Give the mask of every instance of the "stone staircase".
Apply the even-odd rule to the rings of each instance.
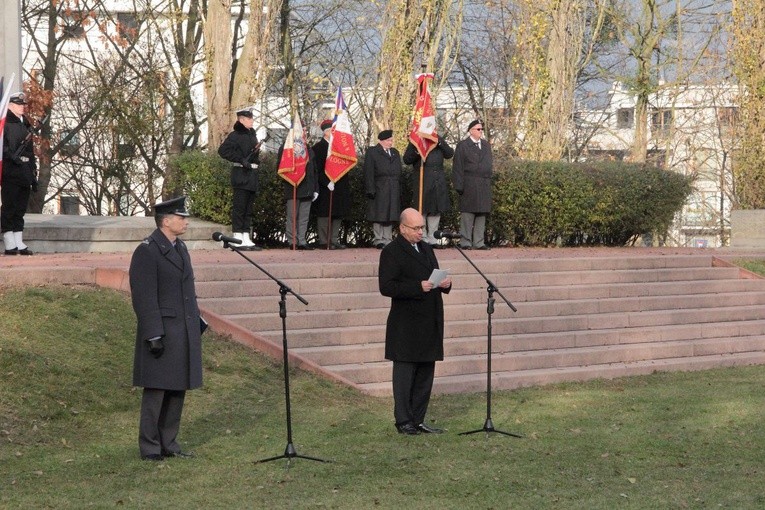
[[[715,267],[715,259],[708,255],[659,255],[618,257],[507,259],[480,260],[480,268],[518,309],[516,314],[496,294],[492,325],[492,388],[504,389],[562,381],[617,377],[669,370],[696,370],[729,365],[765,363],[765,279],[744,278],[737,267]],[[362,391],[375,395],[390,395],[391,363],[383,359],[385,326],[390,301],[378,293],[376,260],[338,264],[284,263],[269,269],[309,302],[307,307],[290,295],[287,299],[287,325],[290,353],[298,355],[355,384]],[[434,391],[442,393],[483,391],[486,386],[487,312],[486,283],[465,260],[440,261],[451,273],[455,287],[445,298],[445,360],[437,364]],[[200,266],[195,269],[200,305],[280,347],[282,339],[278,286],[250,266]]]

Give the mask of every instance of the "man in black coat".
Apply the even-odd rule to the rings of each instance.
[[[202,387],[202,375],[201,334],[206,325],[199,312],[190,257],[186,246],[179,238],[188,228],[188,213],[185,208],[185,196],[154,205],[157,229],[137,247],[132,256],[129,272],[132,303],[137,319],[137,328],[134,359],[133,386],[143,387],[139,431],[139,448],[142,459],[159,461],[166,457],[189,457],[193,455],[182,451],[177,441],[186,390]]]
[[[400,234],[382,250],[379,265],[379,286],[381,294],[392,299],[386,330],[385,358],[393,362],[392,382],[393,386],[395,424],[399,433],[413,435],[421,433],[439,433],[443,430],[425,425],[425,417],[432,388],[436,361],[443,359],[444,316],[442,294],[451,292],[451,281],[448,277],[435,286],[429,280],[433,270],[439,267],[433,250],[428,244],[422,241],[424,222],[422,215],[416,209],[408,208],[401,213],[399,226]]]
[[[27,101],[25,93],[15,93],[10,97],[3,136],[3,166],[0,196],[2,200],[0,211],[0,228],[3,238],[5,255],[32,255],[33,253],[23,241],[24,218],[28,205],[31,192],[36,191],[37,179],[37,166],[31,137],[32,133],[31,125],[26,115],[25,116]]]
[[[468,127],[469,136],[456,145],[452,174],[454,187],[459,195],[460,211],[460,233],[462,237],[459,245],[464,249],[472,249],[487,250],[491,249],[485,244],[485,228],[487,216],[491,212],[492,198],[492,181],[493,163],[491,145],[487,140],[482,139],[483,129],[481,120],[473,120]]]
[[[364,165],[365,193],[368,199],[366,219],[372,222],[374,234],[373,245],[379,249],[390,243],[392,239],[392,228],[401,211],[400,186],[400,177],[402,170],[402,161],[399,153],[393,146],[393,130],[383,130],[378,135],[379,144],[369,148],[366,153]]]
[[[440,135],[437,144],[428,155],[423,166],[421,157],[415,145],[410,142],[403,155],[403,162],[413,166],[413,207],[418,208],[419,204],[421,166],[423,182],[422,207],[421,213],[425,216],[426,229],[423,239],[430,245],[436,247],[440,246],[434,236],[434,232],[439,228],[441,214],[451,211],[451,202],[444,169],[444,160],[454,157],[454,151]]]
[[[319,185],[319,196],[313,205],[314,213],[317,218],[317,226],[319,245],[331,249],[343,249],[347,247],[339,241],[339,234],[342,220],[351,213],[352,201],[350,179],[347,173],[334,183],[329,178],[325,172],[325,166],[329,150],[329,138],[332,124],[332,120],[326,119],[320,125],[324,136],[312,147]],[[330,196],[331,198],[331,211],[330,208]]]
[[[255,245],[250,236],[252,225],[252,209],[258,190],[259,181],[257,169],[259,164],[260,145],[253,127],[253,112],[249,109],[243,109],[236,112],[237,118],[232,131],[226,138],[218,150],[219,155],[231,163],[231,185],[233,189],[232,220],[232,231],[235,238],[242,240],[241,249],[250,250],[260,250],[261,248]]]

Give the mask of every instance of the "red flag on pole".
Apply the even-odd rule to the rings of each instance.
[[[336,106],[334,119],[330,134],[328,154],[325,164],[325,173],[330,180],[335,183],[357,164],[357,157],[346,104],[345,104],[341,88],[339,86],[336,97]]]
[[[291,129],[289,130],[278,166],[278,174],[284,179],[289,182],[296,188],[305,177],[308,160],[308,153],[306,139],[300,119],[296,112]]]
[[[434,110],[430,93],[428,87],[428,83],[435,75],[431,73],[424,73],[416,76],[418,83],[418,93],[413,115],[412,125],[409,136],[411,142],[417,149],[423,161],[425,160],[430,152],[438,144],[438,136],[436,132],[436,124]]]
[[[4,130],[7,114],[7,110],[15,76],[15,74],[11,76],[7,89],[4,86],[4,77],[0,79],[0,180],[2,176],[2,168],[3,164],[2,157],[2,153],[4,136]]]

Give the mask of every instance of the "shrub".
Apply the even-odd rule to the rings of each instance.
[[[493,209],[487,224],[488,242],[493,245],[560,246],[604,245],[619,246],[635,242],[639,236],[650,233],[664,235],[691,192],[691,179],[682,175],[648,166],[619,163],[507,162],[495,162]],[[199,151],[188,151],[174,157],[171,162],[176,168],[195,215],[202,219],[230,225],[231,192],[228,163],[217,155]],[[260,243],[278,244],[283,241],[285,214],[282,179],[276,174],[275,154],[262,154],[260,168],[260,191],[254,205],[253,228]],[[370,223],[365,220],[366,207],[362,157],[355,168],[349,172],[353,199],[352,213],[344,222],[340,235],[344,243],[357,246],[369,246],[373,237]],[[402,207],[416,206],[412,193],[412,169],[405,166],[401,181]],[[458,195],[451,188],[452,212],[442,215],[441,228],[459,229]],[[315,239],[315,217],[309,223],[309,239]],[[451,183],[451,160],[446,165],[447,178]]]
[[[648,233],[664,235],[691,192],[691,179],[677,173],[646,166],[618,163],[574,164],[559,162],[538,163],[532,162],[515,162],[495,171],[494,182],[494,207],[487,229],[490,241],[495,244],[510,243],[516,245],[542,246],[553,245],[569,246],[592,245],[620,246],[635,242],[639,236]]]

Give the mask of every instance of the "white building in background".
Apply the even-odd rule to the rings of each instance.
[[[664,168],[695,177],[695,191],[678,218],[665,244],[683,246],[721,246],[729,239],[732,186],[731,169],[733,134],[737,116],[738,87],[725,84],[712,85],[666,86],[652,98],[649,108],[649,159]],[[610,89],[607,107],[597,111],[583,109],[576,112],[571,124],[572,147],[582,147],[580,159],[600,158],[623,159],[631,148],[635,131],[635,98],[618,82]],[[63,139],[79,120],[77,103],[88,99],[77,95],[77,87],[64,85],[68,77],[71,84],[82,72],[76,62],[86,63],[91,54],[87,46],[98,49],[98,59],[109,58],[109,46],[103,42],[101,33],[91,26],[71,29],[62,49],[69,63],[62,68],[52,120],[54,145]],[[84,159],[77,154],[83,138],[91,134],[84,131],[66,145],[55,162],[49,193],[60,190],[44,212],[56,214],[89,214],[84,200],[97,201],[99,197],[85,197],[91,190],[71,185],[71,176],[83,172]],[[465,125],[474,118],[467,89],[460,86],[445,86],[434,95],[441,132],[452,144],[465,136]],[[132,194],[145,192],[139,176],[147,170],[136,153],[138,147],[108,133],[110,125],[94,126],[92,133],[103,135],[106,142],[101,149],[103,160],[128,165],[137,181],[116,194],[129,206]],[[266,148],[275,152],[290,126],[291,116],[288,101],[283,97],[268,97],[254,105],[256,124],[266,126],[273,135]],[[372,133],[365,120],[374,99],[371,91],[348,88],[343,89],[356,136],[357,150],[364,152],[367,133],[374,144],[376,132]],[[309,134],[318,139],[318,122],[330,115],[334,106],[334,95],[328,91],[325,100],[316,101],[313,111],[303,113]],[[110,16],[111,30],[128,29],[136,24],[131,2],[116,0]],[[201,80],[203,68],[196,71],[200,80],[192,92],[196,114],[204,119],[204,91]],[[495,104],[486,109],[488,117],[484,120],[491,125],[502,125],[491,117],[507,115],[505,105]],[[24,68],[30,70],[40,67],[32,52],[25,52]],[[172,44],[167,34],[152,32],[146,36]],[[44,19],[38,27],[41,41],[48,35]],[[201,144],[205,145],[206,131],[203,123],[198,134]],[[102,214],[113,214],[114,205],[108,205]],[[94,174],[94,178],[111,179],[107,172],[103,175]],[[24,48],[31,48],[31,41],[24,40]],[[494,132],[493,137],[501,139],[502,133]],[[156,187],[161,185],[161,180],[151,183]],[[159,158],[167,157],[160,148]]]
[[[674,171],[694,177],[694,191],[676,220],[666,240],[652,240],[676,246],[703,247],[716,247],[727,245],[730,237],[730,215],[733,189],[732,166],[735,139],[734,132],[738,115],[737,100],[739,92],[738,87],[728,84],[713,85],[666,86],[650,100],[648,118],[648,161],[668,170]],[[575,136],[584,148],[580,159],[624,159],[631,149],[635,133],[635,96],[631,94],[619,83],[615,83],[609,93],[609,103],[603,111],[582,110],[575,114]]]

